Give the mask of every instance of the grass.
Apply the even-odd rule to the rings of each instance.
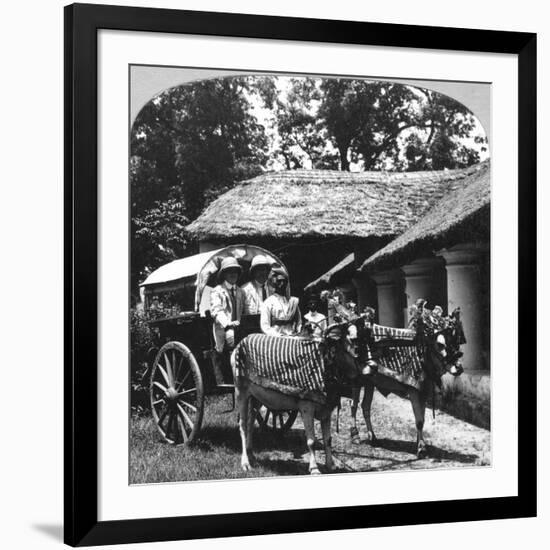
[[[292,430],[284,436],[256,430],[254,436],[254,448],[257,461],[253,471],[246,473],[241,470],[240,465],[241,442],[237,427],[237,411],[224,412],[231,408],[232,402],[230,396],[210,397],[206,399],[202,428],[194,442],[189,446],[174,446],[163,442],[151,416],[131,417],[130,472],[130,484],[173,482],[177,481],[260,477],[307,474],[307,464],[303,460],[288,463],[281,455],[296,451],[296,457],[301,459],[301,453],[305,452],[305,443],[302,430]]]

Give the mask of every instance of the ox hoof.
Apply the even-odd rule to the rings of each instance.
[[[464,371],[464,368],[459,364],[452,366],[449,372],[454,376],[457,377],[461,375]]]
[[[419,444],[417,450],[417,457],[418,459],[425,458],[427,455],[427,446],[424,444]]]
[[[310,474],[313,475],[320,475],[321,473],[318,467],[313,467],[315,468],[310,468]]]
[[[373,445],[373,446],[377,444],[377,439],[374,433],[372,432],[368,432],[367,435],[366,441],[369,445]]]
[[[371,360],[368,360],[364,368],[362,370],[362,375],[365,376],[371,376],[377,373],[378,369],[378,365],[375,361]]]
[[[241,467],[244,472],[250,471],[252,469],[250,463],[248,462],[244,462],[246,463],[241,463]]]
[[[350,430],[351,442],[356,445],[360,444],[361,442],[358,430],[354,427],[353,426]]]

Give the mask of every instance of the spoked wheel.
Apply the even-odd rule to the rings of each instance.
[[[269,409],[262,405],[257,409],[256,416],[259,425],[261,429],[278,432],[286,432],[291,429],[297,417],[298,411],[288,410],[290,411],[277,411]]]
[[[202,421],[204,404],[204,392],[202,378],[196,359],[186,346],[178,342],[169,342],[160,349],[156,356],[151,374],[150,385],[151,411],[158,429],[165,441],[172,444],[190,443],[194,438],[200,429]]]

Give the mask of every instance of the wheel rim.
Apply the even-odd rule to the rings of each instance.
[[[287,431],[292,427],[297,416],[297,411],[274,411],[262,405],[257,411],[257,419],[261,428],[272,431]]]
[[[160,433],[166,442],[173,444],[185,444],[191,442],[199,430],[202,421],[204,397],[202,379],[198,365],[193,355],[187,347],[178,342],[169,342],[160,349],[156,356],[151,375],[150,387],[151,409],[154,420]]]

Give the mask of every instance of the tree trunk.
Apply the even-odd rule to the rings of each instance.
[[[340,160],[341,166],[341,170],[344,171],[349,171],[350,168],[348,158],[347,159],[348,147],[346,146],[341,146],[343,147],[339,147]]]

